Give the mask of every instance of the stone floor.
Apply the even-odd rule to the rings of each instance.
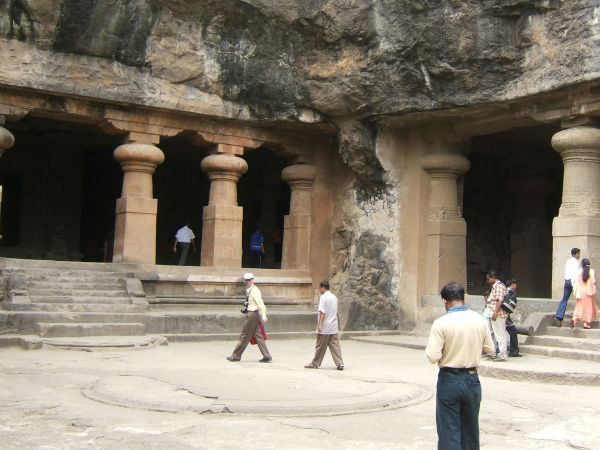
[[[241,363],[229,363],[224,358],[232,349],[232,342],[179,343],[142,350],[108,350],[89,352],[53,349],[29,351],[13,348],[0,349],[0,448],[23,449],[193,449],[434,449],[436,444],[434,388],[437,370],[426,361],[422,350],[354,341],[341,341],[347,370],[336,371],[328,355],[322,369],[310,370],[301,368],[312,356],[313,340],[269,341],[274,363],[258,364],[259,352],[251,345]],[[537,449],[600,448],[600,430],[598,423],[600,387],[541,383],[481,377],[484,395],[481,412],[481,440],[483,449]],[[526,356],[510,363],[512,367],[520,366],[530,371],[542,370],[549,365],[563,373],[600,371],[597,364]]]

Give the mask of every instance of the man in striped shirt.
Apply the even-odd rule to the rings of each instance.
[[[492,287],[490,294],[486,300],[488,310],[495,339],[498,345],[498,356],[493,360],[498,362],[507,361],[508,357],[507,350],[509,339],[509,335],[506,328],[507,313],[501,307],[502,302],[507,293],[506,287],[498,278],[498,273],[494,270],[490,270],[487,274],[486,279],[487,283]]]

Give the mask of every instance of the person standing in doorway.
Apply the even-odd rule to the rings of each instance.
[[[252,267],[258,268],[262,268],[262,258],[264,254],[264,237],[259,227],[257,226],[256,230],[251,234],[250,239],[250,247],[252,262]]]
[[[317,337],[315,354],[312,362],[304,366],[305,368],[318,369],[321,364],[328,347],[338,370],[343,370],[344,366],[341,351],[338,333],[339,326],[338,321],[338,299],[330,290],[329,282],[326,279],[320,282],[319,289],[321,294],[318,308],[319,314],[317,329]]]
[[[584,329],[590,329],[592,321],[597,319],[597,308],[595,296],[596,292],[595,272],[591,268],[590,259],[584,258],[581,263],[581,269],[579,272],[577,282],[575,288],[576,303],[573,314],[573,318],[571,322],[571,328],[575,327],[578,321],[582,321]]]
[[[261,322],[265,324],[268,320],[266,307],[262,299],[261,290],[254,284],[254,275],[251,273],[246,273],[243,277],[246,289],[246,302],[247,304],[244,323],[239,339],[239,341],[231,356],[225,358],[232,362],[240,361],[243,353],[251,339],[254,335],[258,347],[264,357],[258,362],[268,363],[273,360],[269,352],[259,326]]]
[[[507,313],[501,307],[502,302],[507,292],[505,285],[498,279],[498,273],[494,270],[487,272],[486,279],[487,283],[491,286],[490,294],[486,300],[489,311],[492,329],[498,346],[498,356],[493,360],[499,362],[508,361],[507,348],[509,340],[509,336],[506,330],[506,325]]]
[[[189,227],[190,223],[186,221],[185,225],[176,232],[174,246],[172,251],[176,254],[178,245],[180,246],[181,250],[180,258],[178,264],[178,265],[182,266],[186,265],[188,253],[191,245],[196,253],[195,237],[194,233]]]
[[[432,364],[437,363],[439,367],[436,398],[436,422],[438,438],[438,450],[480,450],[478,419],[482,393],[477,371],[482,353],[494,353],[495,349],[488,326],[483,318],[464,304],[464,287],[451,281],[442,288],[441,295],[447,314],[435,320],[432,326],[427,346],[425,351],[428,359]]]
[[[561,327],[566,310],[568,301],[573,291],[579,272],[579,267],[580,249],[574,247],[571,251],[571,257],[566,261],[565,268],[565,276],[563,294],[562,300],[560,302],[555,315],[555,326]]]

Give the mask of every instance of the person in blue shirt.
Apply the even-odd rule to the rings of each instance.
[[[264,237],[258,226],[256,230],[250,235],[250,247],[251,255],[252,267],[261,268],[262,266],[262,258],[264,254]]]

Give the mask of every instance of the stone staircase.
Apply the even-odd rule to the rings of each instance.
[[[524,343],[520,344],[521,353],[551,357],[555,357],[596,362],[600,362],[600,328],[598,322],[592,322],[592,329],[587,330],[582,328],[581,324],[577,324],[576,329],[571,329],[569,325],[571,317],[566,315],[562,327],[558,327],[553,324],[553,315],[547,315],[541,320],[539,325],[536,329],[535,334],[526,338]]]
[[[136,272],[138,268],[117,264],[80,263],[49,261],[14,260],[0,258],[0,292],[5,291],[0,306],[0,345],[21,345],[27,348],[39,348],[45,345],[85,349],[95,347],[142,347],[170,341],[234,340],[238,338],[243,321],[241,310],[244,298],[236,292],[242,288],[237,276],[234,283],[211,274],[209,278],[221,283],[216,290],[207,286],[190,283],[185,272],[175,280],[170,274],[167,294],[156,295],[156,286],[160,286],[162,273]],[[313,334],[316,322],[316,310],[310,299],[296,297],[294,281],[282,276],[283,283],[272,277],[263,277],[270,320],[267,327],[271,338],[286,338]],[[285,286],[281,289],[277,289],[277,281]],[[208,277],[196,275],[202,282]],[[178,270],[168,267],[164,270]]]
[[[7,299],[3,304],[4,309],[12,314],[4,316],[10,324],[12,328],[23,334],[33,333],[41,338],[78,338],[96,336],[145,336],[145,324],[137,320],[132,320],[135,314],[148,311],[148,303],[139,280],[129,277],[127,273],[100,270],[76,269],[35,268],[4,270],[2,275],[6,278]]]

